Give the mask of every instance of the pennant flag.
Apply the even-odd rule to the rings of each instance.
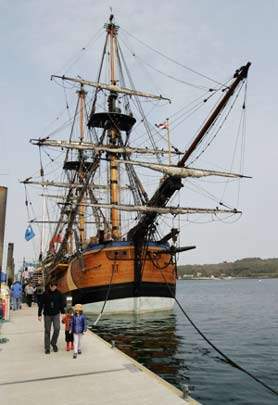
[[[25,233],[25,239],[26,241],[30,241],[35,235],[35,234],[31,226],[32,225],[29,225],[26,230]]]
[[[50,244],[59,243],[63,242],[62,241],[62,237],[61,234],[55,234],[52,238],[50,242]]]
[[[155,124],[156,127],[160,129],[168,129],[169,127],[169,125],[167,121],[165,121],[165,122],[157,124]]]
[[[55,244],[60,243],[62,243],[62,235],[60,234],[54,234],[52,238],[49,243],[49,248],[50,252],[55,254],[56,252]]]

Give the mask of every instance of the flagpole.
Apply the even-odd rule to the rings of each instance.
[[[46,201],[46,197],[43,197],[43,210],[42,214],[43,222],[41,235],[40,252],[40,257],[42,257],[43,248],[45,243],[45,215]],[[45,186],[43,186],[43,191],[45,190]],[[44,192],[43,194],[45,194]]]
[[[170,129],[169,118],[167,118],[166,121],[167,125],[166,123],[167,134],[168,146],[169,162],[169,165],[171,165],[171,150],[170,135]]]

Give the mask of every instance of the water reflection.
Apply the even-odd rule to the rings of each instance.
[[[276,398],[264,390],[246,375],[227,365],[219,356],[195,331],[177,307],[170,313],[152,314],[137,316],[104,316],[93,330],[107,341],[115,340],[120,349],[172,384],[180,387],[184,384],[194,385],[194,398],[204,404],[209,405],[235,404],[240,405],[273,405],[277,403]],[[275,386],[278,366],[277,326],[277,312],[272,309],[277,307],[277,296],[278,280],[265,280],[262,284],[255,280],[219,281],[181,281],[177,283],[177,296],[182,306],[195,323],[215,345],[245,368],[255,372],[269,384]],[[91,321],[91,325],[95,320],[95,316]]]
[[[168,312],[166,313],[159,313],[135,315],[123,315],[111,316],[105,315],[99,322],[97,326],[93,326],[94,319],[88,319],[90,329],[109,342],[114,340],[118,348],[172,384],[180,388],[184,384],[189,383],[189,370],[186,361],[186,354],[184,350],[184,337],[177,332],[177,321],[175,312]]]

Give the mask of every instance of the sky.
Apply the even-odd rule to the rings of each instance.
[[[28,139],[42,136],[59,111],[63,110],[64,92],[50,81],[50,75],[67,73],[65,69],[95,37],[98,41],[98,34],[109,15],[111,6],[117,23],[124,32],[128,32],[166,55],[195,70],[222,82],[232,75],[235,69],[250,61],[252,62],[248,79],[247,130],[244,165],[245,172],[253,178],[241,184],[240,207],[244,213],[236,223],[215,222],[201,224],[182,222],[181,245],[197,245],[196,249],[180,255],[179,264],[199,264],[232,261],[246,257],[277,258],[277,220],[278,190],[276,176],[278,167],[277,112],[277,71],[278,65],[277,46],[278,28],[277,24],[278,2],[274,0],[236,0],[232,1],[210,0],[139,1],[125,0],[118,1],[68,0],[0,0],[1,25],[0,30],[1,57],[0,96],[1,113],[0,128],[0,184],[8,187],[8,199],[4,256],[6,256],[8,242],[15,242],[14,252],[16,268],[22,263],[23,257],[31,260],[34,254],[31,242],[25,242],[24,235],[27,223],[23,186],[17,181],[28,176],[38,169],[38,154]],[[149,62],[182,80],[207,86],[212,84],[197,76],[166,61],[159,60],[157,54],[150,56],[149,49],[137,46],[138,55],[149,58]],[[164,90],[180,105],[199,95],[190,87],[174,84],[161,77],[154,76],[154,86]],[[181,149],[191,138],[193,129],[198,127],[199,122],[185,122],[185,126],[174,133],[176,143]],[[97,67],[94,60],[96,49],[92,47],[92,53],[87,52],[80,66],[82,75],[93,73],[90,79],[94,80]],[[225,137],[217,152],[223,157],[229,148]],[[167,110],[155,118],[164,118]],[[74,65],[70,73],[78,73]],[[182,200],[180,204],[185,206],[189,203]],[[142,85],[140,90],[148,90]]]

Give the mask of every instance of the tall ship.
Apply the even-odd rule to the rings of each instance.
[[[168,97],[160,94],[153,94],[135,86],[119,40],[119,27],[111,14],[105,26],[105,38],[99,65],[95,71],[96,81],[84,79],[79,76],[53,75],[52,79],[63,87],[67,86],[74,90],[76,104],[74,114],[55,132],[29,141],[39,149],[40,165],[39,175],[30,177],[22,181],[26,191],[26,204],[29,215],[29,231],[38,226],[41,230],[38,273],[40,272],[46,283],[55,280],[60,291],[72,299],[72,303],[84,303],[86,312],[99,313],[139,312],[168,310],[173,307],[175,300],[177,273],[177,255],[196,246],[180,246],[178,217],[208,214],[218,219],[223,215],[238,215],[242,211],[223,203],[212,208],[183,206],[174,198],[191,179],[201,179],[209,176],[236,180],[246,177],[241,173],[200,168],[197,164],[199,155],[205,152],[216,133],[226,120],[232,105],[236,102],[246,82],[250,63],[237,69],[229,81],[215,83],[215,88],[207,90],[206,101],[216,94],[217,101],[186,149],[182,150],[175,146],[170,129],[171,119],[162,120],[162,124],[155,124],[149,115],[144,113],[143,104],[152,103],[172,106]],[[31,204],[28,192],[30,187],[39,188],[42,199],[42,219],[29,212]],[[48,164],[43,163],[43,156],[48,159]],[[172,222],[167,222],[164,218],[173,218]],[[145,186],[143,178],[148,180]]]

